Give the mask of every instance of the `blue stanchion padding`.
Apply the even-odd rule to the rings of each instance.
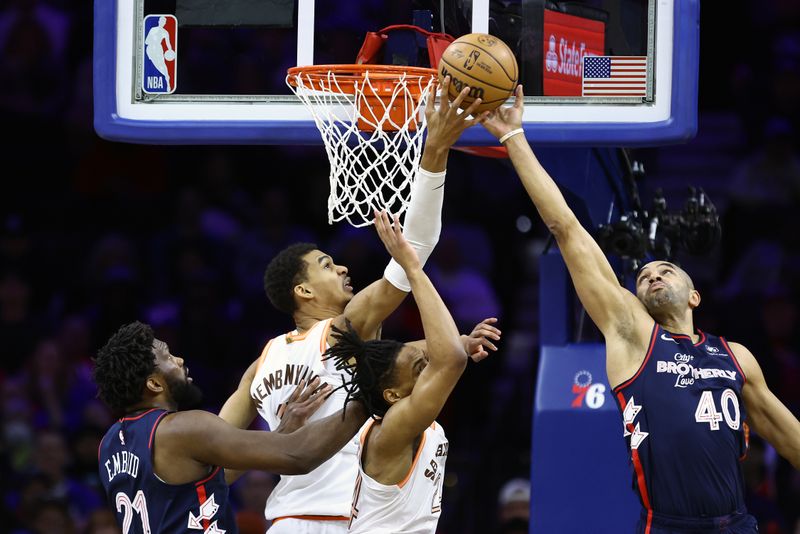
[[[632,476],[623,435],[622,419],[606,378],[604,345],[593,343],[559,346],[543,346],[541,350],[534,411],[532,449],[531,534],[620,534],[633,532],[640,510],[640,504],[632,488]]]

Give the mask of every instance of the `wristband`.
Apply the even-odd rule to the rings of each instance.
[[[524,130],[521,128],[517,128],[505,134],[498,139],[499,143],[502,144],[511,137],[520,133],[524,133]]]

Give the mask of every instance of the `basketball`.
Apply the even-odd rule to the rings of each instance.
[[[170,61],[174,60],[176,55],[174,51],[173,50],[169,50],[164,53],[164,57],[166,61]]]
[[[516,59],[510,48],[500,39],[489,34],[473,33],[462,36],[450,44],[443,53],[438,68],[440,85],[448,74],[452,78],[448,92],[448,100],[454,100],[465,86],[470,86],[470,93],[462,102],[461,108],[465,109],[477,98],[481,98],[482,102],[475,113],[496,109],[504,103],[514,92],[518,82],[518,68]]]

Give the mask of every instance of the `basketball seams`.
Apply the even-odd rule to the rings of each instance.
[[[482,102],[476,111],[481,112],[495,109],[508,100],[514,93],[518,83],[517,77],[510,75],[511,66],[506,63],[513,63],[514,72],[518,75],[519,69],[515,56],[509,47],[501,40],[487,34],[473,33],[461,37],[450,43],[441,57],[438,68],[440,83],[445,74],[450,74],[455,82],[448,89],[447,96],[451,102],[458,97],[459,89],[469,85],[470,93],[464,99],[460,107],[464,109],[480,97]],[[480,40],[488,37],[492,39],[488,44]],[[502,86],[503,82],[510,82],[508,87]],[[507,52],[503,57],[503,46]]]
[[[459,68],[454,66],[450,63],[443,57],[440,61],[455,71],[460,73],[484,85],[505,92],[513,91],[513,86],[511,89],[497,86],[482,79],[477,78]]]
[[[514,86],[516,86],[517,78],[515,77],[511,77],[500,61],[496,58],[494,54],[488,50],[471,42],[464,41],[459,43],[460,44],[468,45],[480,50],[488,54],[494,61],[503,71],[507,78],[511,81]],[[514,64],[518,67],[516,64],[516,59],[514,55],[505,43],[499,42],[504,46],[509,53],[510,57],[514,59]]]
[[[473,43],[467,42],[462,43],[468,45],[483,51],[486,52],[503,71],[506,76],[514,85],[516,87],[517,78],[508,75],[508,71],[504,68],[502,63],[488,50]],[[517,63],[517,59],[511,51],[507,44],[506,44],[501,41],[497,41],[503,45],[508,52],[508,55],[514,59],[514,64],[518,69]]]

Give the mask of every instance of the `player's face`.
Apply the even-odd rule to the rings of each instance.
[[[415,346],[406,344],[399,352],[396,360],[393,375],[393,383],[390,389],[394,394],[390,396],[394,402],[410,395],[421,373],[427,365],[429,360],[427,354],[422,350]]]
[[[323,305],[342,309],[353,298],[353,291],[348,274],[348,269],[344,266],[335,264],[330,256],[319,250],[312,250],[303,257],[307,265],[307,277],[305,283],[309,285],[316,300]]]
[[[156,357],[156,369],[164,378],[166,382],[169,396],[177,405],[178,409],[185,409],[195,407],[202,400],[202,393],[192,382],[188,367],[184,365],[184,360],[170,353],[169,348],[163,341],[156,339],[153,344],[153,350]]]
[[[689,306],[689,297],[692,290],[684,274],[674,265],[668,262],[658,261],[649,263],[640,270],[636,280],[636,292],[637,296],[651,314],[656,314],[667,308],[680,308]]]

